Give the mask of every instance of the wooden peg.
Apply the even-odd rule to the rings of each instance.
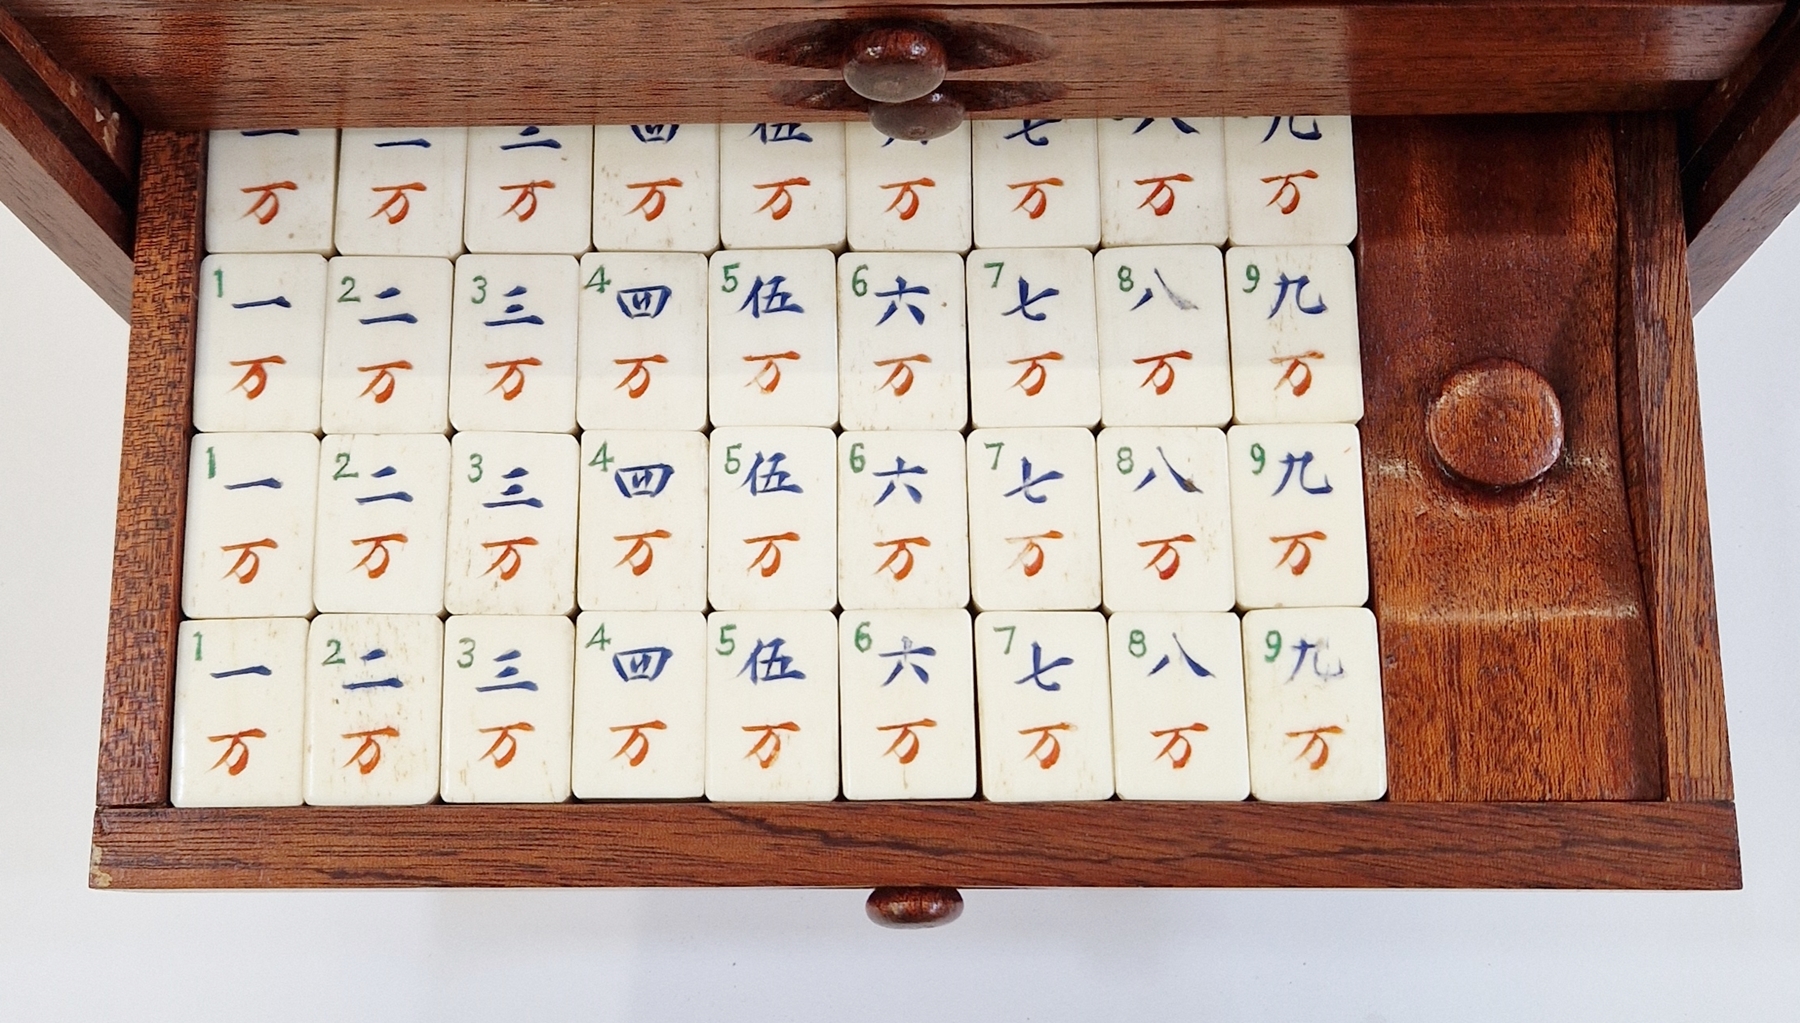
[[[902,103],[929,95],[943,83],[948,69],[948,61],[943,45],[929,32],[917,27],[877,27],[864,32],[852,43],[843,67],[844,82],[858,94],[875,102]]]
[[[914,929],[934,927],[950,923],[959,917],[963,909],[963,899],[956,888],[944,886],[924,886],[908,887],[893,886],[875,888],[867,899],[866,910],[870,919],[881,926],[899,929]]]
[[[964,104],[944,91],[937,91],[906,103],[870,103],[870,122],[873,127],[892,138],[904,141],[922,141],[946,135],[963,122],[965,111]]]
[[[1564,433],[1560,402],[1548,382],[1534,370],[1509,359],[1490,358],[1465,366],[1449,376],[1427,411],[1426,433],[1435,458],[1453,475],[1482,486],[1503,487],[1527,483],[1545,473],[1561,454]]]

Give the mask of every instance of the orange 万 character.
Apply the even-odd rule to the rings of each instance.
[[[238,544],[220,546],[223,552],[230,553],[234,551],[238,553],[238,558],[221,578],[235,577],[240,585],[248,585],[255,579],[260,569],[260,560],[259,549],[278,549],[280,545],[272,538],[265,537],[259,540]]]
[[[1023,736],[1037,733],[1038,739],[1027,753],[1025,759],[1035,759],[1040,769],[1047,770],[1053,768],[1060,758],[1061,748],[1060,741],[1053,733],[1059,731],[1071,731],[1076,727],[1067,721],[1054,724],[1021,729],[1018,734]]]
[[[1172,210],[1176,198],[1176,194],[1170,182],[1188,183],[1194,180],[1191,175],[1183,173],[1133,180],[1136,185],[1155,185],[1138,208],[1149,208],[1154,216],[1161,217],[1168,215]]]
[[[913,721],[875,727],[877,732],[897,731],[896,737],[882,756],[893,754],[901,765],[911,764],[921,749],[920,737],[913,729],[936,727],[937,722],[929,718],[923,718]]]
[[[930,548],[931,542],[927,537],[915,536],[886,541],[877,541],[872,544],[878,548],[893,547],[887,557],[876,570],[874,574],[879,574],[895,564],[897,560],[904,558],[904,562],[894,569],[892,574],[895,581],[903,581],[909,576],[915,565],[915,556],[909,548],[913,545]]]
[[[508,581],[515,577],[522,567],[522,556],[516,548],[522,546],[536,546],[539,542],[535,537],[525,536],[513,539],[482,543],[482,548],[489,550],[500,547],[500,552],[482,575],[499,571],[499,578],[503,581]]]
[[[228,362],[231,367],[249,367],[232,389],[244,389],[246,400],[254,400],[262,394],[266,387],[268,380],[265,365],[286,365],[286,359],[278,354],[259,358],[233,361]]]
[[[1196,543],[1194,536],[1185,533],[1166,538],[1149,540],[1136,543],[1141,548],[1156,546],[1158,550],[1144,567],[1156,571],[1159,580],[1166,581],[1177,575],[1181,564],[1180,552],[1172,545],[1178,543]]]
[[[1057,176],[1037,180],[1008,184],[1009,189],[1027,189],[1013,209],[1024,211],[1030,220],[1040,219],[1047,210],[1049,194],[1044,190],[1044,186],[1057,187],[1063,186],[1064,182]]]
[[[1313,372],[1308,360],[1322,360],[1326,357],[1324,353],[1316,351],[1308,351],[1299,355],[1273,357],[1269,361],[1275,365],[1287,364],[1286,369],[1274,386],[1278,391],[1283,385],[1287,385],[1295,397],[1304,396],[1313,384]]]
[[[898,189],[893,199],[883,212],[896,212],[900,221],[908,221],[914,217],[920,208],[920,197],[916,189],[922,187],[935,187],[936,183],[931,177],[923,177],[911,180],[884,184],[879,186],[881,190]]]
[[[534,726],[528,722],[516,722],[511,724],[478,729],[478,734],[484,735],[497,733],[493,742],[489,747],[478,759],[492,759],[496,769],[505,768],[514,758],[518,749],[518,742],[513,732],[534,732]],[[499,752],[504,745],[505,752]]]
[[[665,209],[667,200],[663,189],[684,187],[680,178],[669,177],[661,180],[626,184],[627,189],[646,189],[645,195],[628,211],[627,215],[643,210],[645,222],[653,222],[661,216]]]
[[[629,731],[624,742],[612,758],[627,757],[627,766],[635,768],[645,760],[650,750],[650,740],[644,733],[644,729],[665,730],[668,726],[659,719],[634,724],[609,727],[609,732]]]
[[[1046,361],[1053,362],[1062,361],[1064,357],[1059,351],[1048,351],[1040,354],[1006,361],[1008,365],[1026,364],[1020,376],[1011,386],[1018,387],[1029,397],[1034,397],[1041,392],[1047,381],[1047,368],[1041,364]]]
[[[537,189],[552,189],[556,187],[554,182],[549,180],[538,180],[499,186],[504,191],[518,191],[512,203],[501,215],[516,214],[518,222],[522,223],[530,220],[538,210],[539,202],[537,195]]]
[[[1319,176],[1316,171],[1308,169],[1288,174],[1264,177],[1260,180],[1266,184],[1280,182],[1272,198],[1264,205],[1278,207],[1281,214],[1290,215],[1297,210],[1301,202],[1301,191],[1294,178],[1317,179]]]
[[[347,768],[353,764],[357,766],[359,774],[366,776],[374,771],[382,760],[382,749],[378,738],[399,738],[400,731],[390,725],[375,729],[341,734],[342,739],[360,739],[361,743],[349,758],[342,766]]]
[[[385,215],[390,225],[397,225],[406,219],[410,212],[410,200],[408,193],[414,191],[423,192],[428,190],[424,182],[413,182],[396,185],[382,186],[373,186],[370,190],[379,193],[386,192],[390,194],[369,217],[372,218]]]
[[[1270,537],[1271,543],[1288,543],[1276,567],[1288,566],[1293,576],[1302,576],[1309,566],[1312,555],[1312,551],[1307,541],[1325,541],[1327,537],[1325,533],[1316,530],[1298,534]],[[1298,557],[1290,567],[1288,565],[1289,559],[1298,552]]]
[[[633,577],[643,576],[652,567],[654,560],[654,547],[648,542],[652,539],[669,539],[673,536],[668,530],[656,529],[644,533],[613,536],[614,540],[620,542],[632,541],[632,545],[613,567],[619,567],[629,564]]]
[[[615,365],[630,365],[630,369],[614,389],[625,389],[629,398],[634,400],[641,398],[651,386],[652,376],[647,364],[666,364],[669,360],[659,353],[647,357],[635,358],[613,359]]]
[[[408,538],[405,534],[394,533],[351,540],[353,548],[365,544],[371,545],[369,551],[354,565],[352,570],[368,567],[366,571],[367,577],[372,580],[381,578],[389,567],[391,556],[386,546],[389,542],[406,543]],[[378,555],[380,559],[378,563],[370,564]]]
[[[791,720],[782,723],[747,726],[742,726],[742,731],[762,733],[746,755],[746,759],[754,757],[757,761],[760,769],[766,770],[775,764],[782,750],[782,741],[779,732],[784,731],[795,733],[801,730],[799,725]],[[765,747],[769,747],[767,754],[762,753]]]
[[[280,203],[277,191],[292,191],[297,189],[296,182],[284,180],[261,185],[244,187],[239,190],[245,194],[255,194],[254,202],[241,217],[255,216],[260,225],[268,225],[280,213]]]
[[[1140,384],[1140,387],[1151,387],[1156,395],[1164,395],[1170,390],[1176,378],[1175,367],[1168,361],[1172,359],[1191,360],[1193,356],[1189,350],[1177,350],[1161,354],[1132,359],[1134,365],[1153,364],[1148,374]]]
[[[1186,767],[1192,755],[1192,744],[1185,734],[1191,731],[1195,733],[1208,731],[1209,727],[1200,721],[1191,724],[1149,732],[1153,738],[1161,738],[1167,736],[1168,740],[1153,760],[1159,760],[1166,756],[1170,759],[1172,769],[1179,770]]]
[[[760,569],[761,578],[770,578],[778,572],[782,563],[782,553],[777,542],[797,542],[800,538],[798,533],[790,531],[785,533],[748,538],[743,541],[746,545],[760,543],[764,544],[745,572]]]
[[[237,732],[207,737],[209,742],[229,742],[225,750],[209,771],[225,765],[229,776],[237,776],[247,767],[249,756],[249,747],[243,740],[249,738],[266,738],[266,732],[259,728],[252,728]]]
[[[757,189],[772,189],[771,195],[754,212],[770,211],[772,220],[779,221],[785,218],[792,210],[794,201],[790,188],[811,186],[810,180],[804,176],[790,178],[779,181],[752,185]]]
[[[797,351],[744,356],[741,361],[750,362],[762,362],[761,366],[745,386],[756,386],[764,394],[774,393],[781,381],[782,373],[777,360],[798,361],[801,357]]]
[[[1286,732],[1287,738],[1298,738],[1306,735],[1307,740],[1301,751],[1294,759],[1298,760],[1312,757],[1308,763],[1309,770],[1317,771],[1323,768],[1328,761],[1330,750],[1329,745],[1324,735],[1341,735],[1345,731],[1341,726],[1328,725],[1317,728]],[[1318,752],[1312,755],[1316,746]]]
[[[498,361],[484,364],[484,368],[503,370],[495,384],[489,388],[489,392],[499,391],[503,400],[511,402],[523,392],[526,382],[526,377],[522,367],[538,367],[542,365],[542,361],[534,357],[527,357],[522,359]]]
[[[1046,557],[1044,548],[1036,541],[1048,539],[1062,539],[1065,535],[1057,530],[1051,530],[1044,533],[1025,536],[1005,538],[1008,543],[1024,543],[1020,553],[1008,567],[1021,564],[1025,577],[1034,577],[1042,570]]]
[[[398,380],[392,372],[396,370],[413,370],[413,364],[406,360],[397,360],[392,362],[357,367],[357,372],[375,374],[358,396],[371,396],[375,404],[384,404],[392,397]]]
[[[927,365],[933,361],[928,354],[919,353],[909,356],[878,360],[873,361],[877,368],[892,367],[887,378],[878,385],[875,390],[891,387],[893,394],[897,397],[903,396],[909,392],[915,381],[915,373],[909,363],[916,362]]]

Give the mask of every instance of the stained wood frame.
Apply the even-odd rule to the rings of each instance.
[[[169,751],[203,193],[204,135],[153,131],[145,133],[113,595],[90,884],[104,888],[397,886],[764,885],[1521,887],[1734,888],[1741,884],[1717,648],[1674,118],[1665,114],[1507,125],[1509,131],[1603,131],[1608,141],[1615,267],[1613,324],[1618,452],[1630,529],[1656,714],[1649,798],[1536,801],[1389,801],[1362,804],[901,802],[755,805],[688,803],[205,810],[168,807]],[[1372,131],[1433,136],[1440,126],[1427,122]],[[1364,202],[1393,181],[1360,179]]]

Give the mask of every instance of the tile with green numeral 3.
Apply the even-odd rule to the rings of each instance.
[[[447,802],[561,802],[570,796],[571,730],[574,663],[574,630],[568,618],[561,616],[477,615],[450,617],[445,621],[441,796]]]

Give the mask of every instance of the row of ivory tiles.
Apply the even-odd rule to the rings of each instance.
[[[463,251],[580,254],[588,249],[710,252],[719,247],[805,247],[964,252],[973,247],[1075,246],[1165,244],[1349,244],[1357,228],[1350,118],[1277,116],[1242,118],[1149,118],[976,121],[926,143],[892,141],[864,123],[799,123],[217,131],[210,138],[205,243],[210,252],[310,251],[324,254],[453,256]]]
[[[177,656],[171,800],[177,806],[562,802],[568,798],[781,801],[900,799],[1081,800],[1105,799],[1326,801],[1379,799],[1386,774],[1376,622],[1358,606],[1215,613],[986,612],[971,619],[967,611],[585,612],[573,624],[568,617],[355,615],[183,622]]]
[[[200,268],[194,422],[203,431],[444,432],[448,429],[567,432],[576,428],[693,429],[716,425],[780,424],[871,429],[1124,425],[1224,425],[1230,422],[1356,422],[1363,412],[1355,267],[1344,246],[1195,247],[984,249],[971,253],[833,253],[825,249],[719,251],[709,259],[694,253],[590,253],[585,256],[465,254],[458,259],[261,254],[209,255]]]
[[[199,434],[190,453],[182,607],[189,618],[299,617],[324,612],[556,615],[582,610],[830,610],[836,607],[918,609],[1180,611],[1362,605],[1370,593],[1358,428],[1348,424],[1273,424],[1217,428],[1072,428],[847,432],[810,427],[722,427],[712,431],[586,431],[579,441],[563,434],[467,432],[441,435]]]

